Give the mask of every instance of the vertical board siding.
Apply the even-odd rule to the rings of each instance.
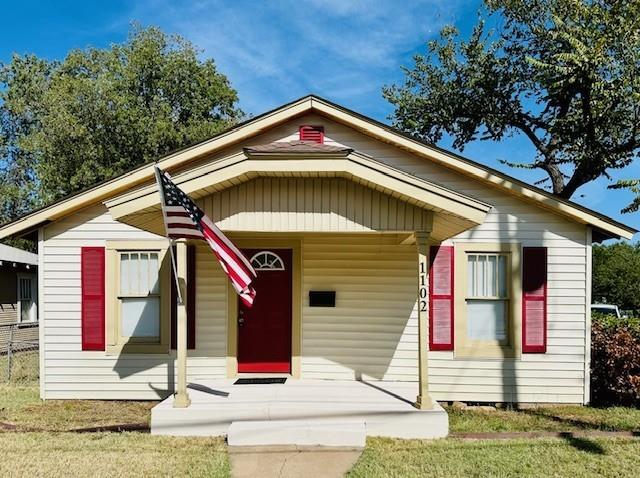
[[[409,203],[344,178],[287,178],[269,177],[254,179],[199,199],[198,203],[219,227],[226,231],[332,232],[407,231],[426,230],[428,223],[428,212]]]

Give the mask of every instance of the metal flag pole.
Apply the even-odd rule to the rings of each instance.
[[[163,185],[162,184],[160,170],[156,164],[154,167],[156,181],[157,181],[161,201],[162,213],[165,229],[169,243],[169,247],[173,273],[177,294],[178,304],[182,305],[184,304],[177,271],[176,261],[174,253],[174,240],[168,237],[168,233],[167,220],[164,209],[166,205]]]

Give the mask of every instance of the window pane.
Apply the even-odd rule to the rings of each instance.
[[[486,268],[486,284],[487,288],[486,292],[486,296],[491,297],[497,297],[497,269],[496,264],[497,260],[497,256],[492,255],[487,257]]]
[[[474,340],[504,340],[507,338],[506,329],[506,301],[500,300],[469,300],[467,303],[468,326],[467,330],[468,338]]]
[[[503,255],[498,256],[498,295],[501,297],[507,297],[507,257]]]
[[[486,282],[486,256],[482,255],[478,256],[478,260],[476,272],[476,297],[482,297],[486,296],[486,289],[487,291]]]
[[[467,277],[468,275],[468,290],[467,294],[471,297],[475,297],[476,295],[475,279],[477,263],[477,255],[469,255],[468,258]]]
[[[150,292],[153,294],[160,294],[159,273],[159,262],[158,253],[151,253],[149,256],[149,276]]]
[[[130,259],[128,254],[120,254],[120,285],[121,283],[120,291],[122,295],[128,294],[130,290]]]
[[[159,337],[159,324],[160,320],[159,301],[159,297],[148,297],[146,298],[123,298],[121,303],[122,331],[121,335],[125,337]]]
[[[149,253],[141,253],[139,263],[139,293],[143,295],[147,294],[150,290],[149,283]]]

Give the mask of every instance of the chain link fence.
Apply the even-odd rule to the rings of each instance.
[[[0,383],[31,384],[37,383],[39,379],[39,323],[23,323],[0,325]]]

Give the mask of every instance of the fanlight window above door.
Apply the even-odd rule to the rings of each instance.
[[[252,266],[255,270],[270,271],[280,271],[285,270],[284,264],[281,258],[276,254],[270,251],[262,251],[257,253],[251,258],[250,262]]]

